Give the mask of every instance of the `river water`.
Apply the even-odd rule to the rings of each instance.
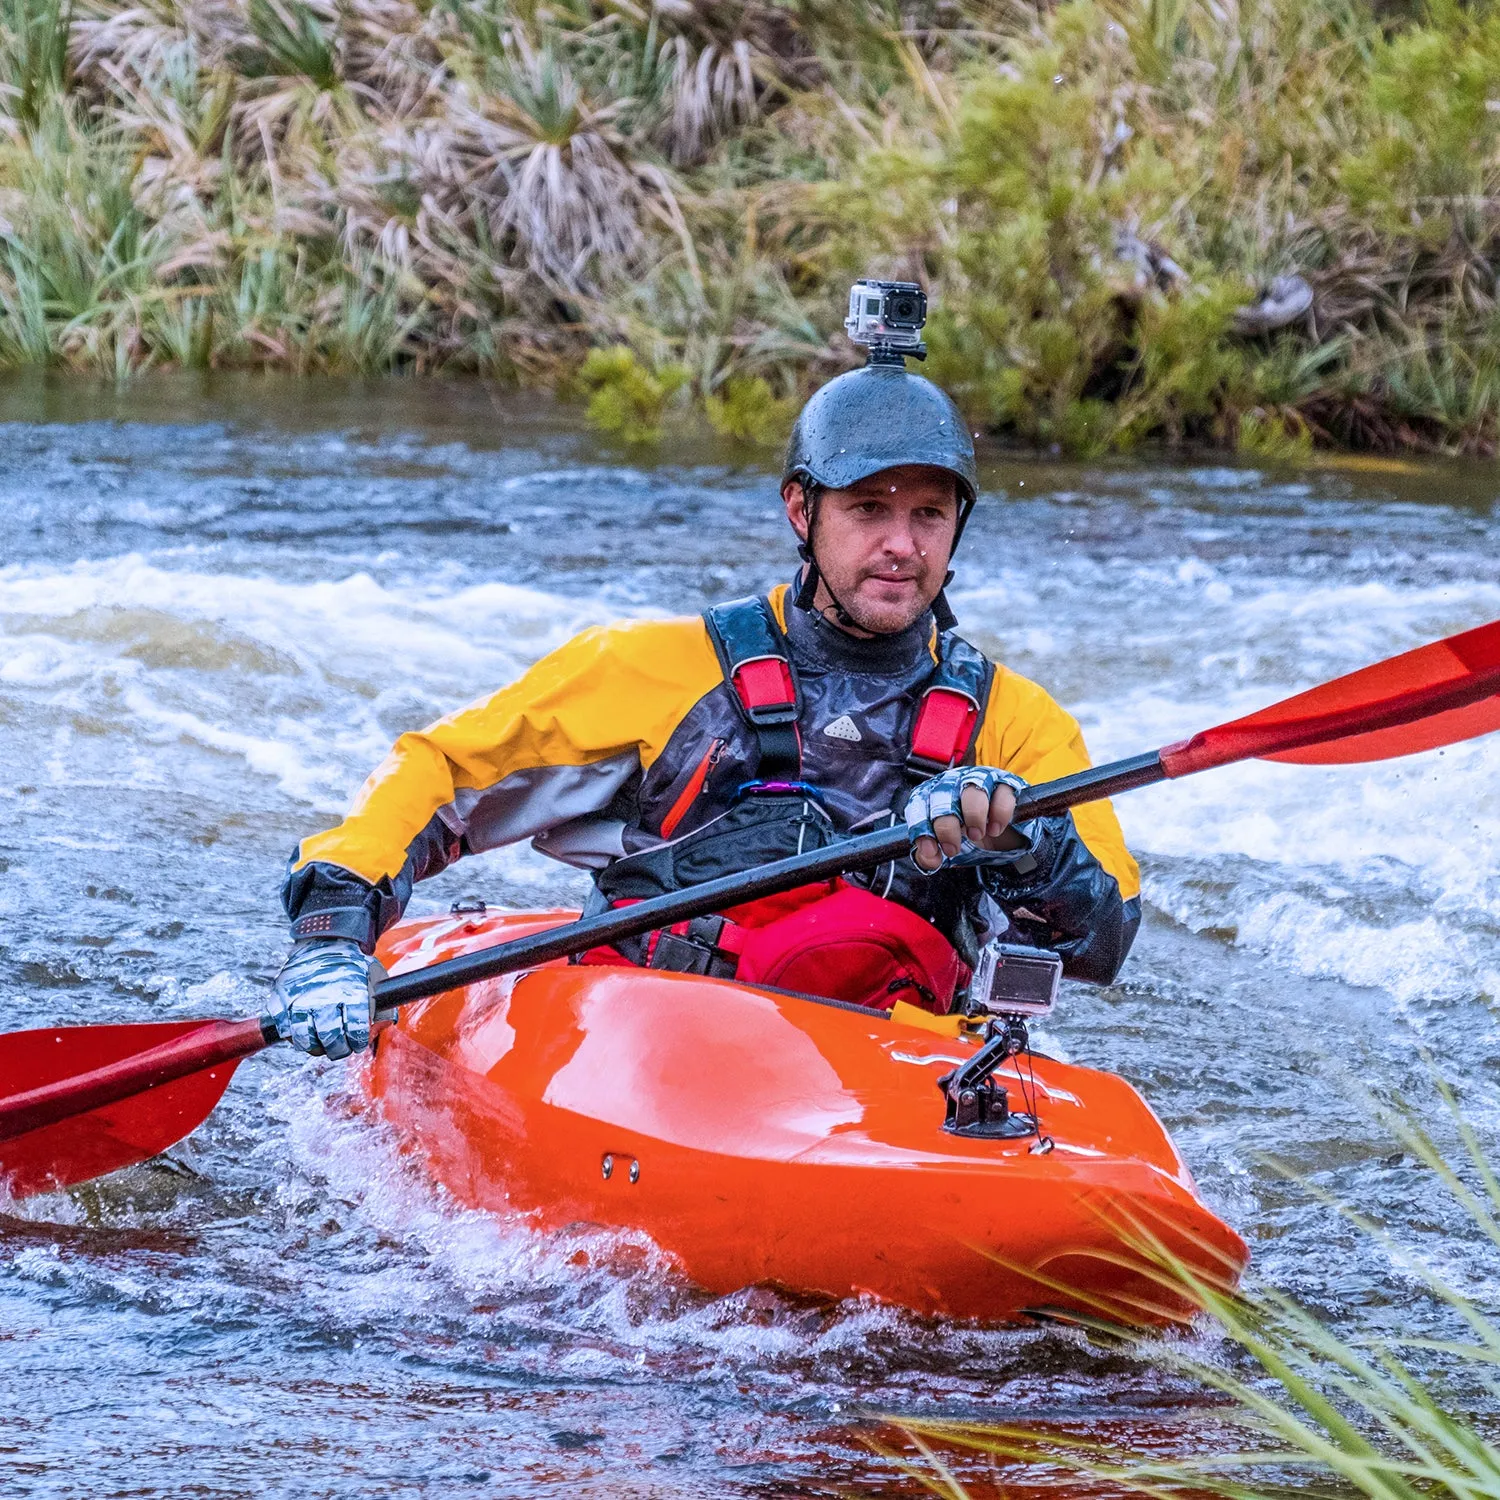
[[[606,448],[568,415],[475,386],[159,380],[117,390],[39,380],[0,386],[0,914],[4,1027],[256,1011],[284,946],[276,893],[285,856],[300,834],[329,823],[395,735],[503,682],[584,625],[620,616],[683,611],[780,581],[793,566],[770,472],[724,450],[678,446],[649,462]],[[1169,1433],[1196,1399],[1178,1378],[1065,1334],[948,1327],[863,1304],[805,1307],[763,1289],[714,1300],[682,1285],[642,1247],[584,1247],[453,1208],[396,1149],[339,1064],[308,1063],[280,1049],[243,1065],[222,1108],[169,1156],[87,1188],[12,1205],[0,1220],[0,1491],[40,1495],[712,1496],[921,1494],[919,1483],[869,1446],[865,1413],[1054,1419],[1084,1430]],[[1118,985],[1069,989],[1046,1038],[1072,1059],[1117,1070],[1143,1090],[1175,1135],[1210,1202],[1251,1240],[1257,1273],[1355,1334],[1439,1326],[1407,1272],[1278,1173],[1269,1157],[1385,1222],[1490,1305],[1494,1270],[1472,1228],[1369,1118],[1357,1085],[1398,1092],[1428,1111],[1434,1072],[1453,1083],[1483,1141],[1497,1141],[1500,1045],[1500,736],[1401,763],[1326,770],[1254,764],[1135,794],[1118,806],[1145,873],[1148,921]],[[992,461],[953,597],[965,630],[988,651],[1049,686],[1084,721],[1096,759],[1147,749],[1377,658],[1500,615],[1500,482],[1491,466],[1334,465],[1293,474],[1217,465],[1080,467]],[[460,894],[521,906],[576,898],[576,877],[526,850],[473,859],[420,891],[414,910],[439,911]],[[984,1466],[957,1461],[978,1494]]]

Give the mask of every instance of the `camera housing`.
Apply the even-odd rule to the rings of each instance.
[[[851,341],[867,347],[870,364],[901,364],[906,357],[924,359],[928,349],[919,336],[927,318],[927,298],[920,283],[863,279],[851,286],[845,329]]]
[[[970,986],[969,1007],[971,1013],[1006,1016],[1044,1016],[1051,1012],[1056,999],[1062,971],[1062,958],[1051,950],[991,941],[981,949]]]

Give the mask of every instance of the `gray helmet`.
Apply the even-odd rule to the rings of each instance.
[[[977,467],[971,434],[955,403],[939,386],[907,370],[898,362],[873,363],[835,378],[812,395],[796,421],[784,460],[782,485],[793,479],[814,484],[809,500],[815,500],[816,488],[843,489],[883,470],[903,465],[931,466],[952,474],[957,484],[959,508],[953,544],[956,549],[977,497]],[[811,609],[820,575],[810,537],[798,550],[807,565],[794,601],[802,609]],[[949,630],[957,622],[942,590],[932,606],[940,630]],[[840,620],[853,623],[841,602],[833,598]]]
[[[972,507],[978,490],[974,445],[966,424],[951,398],[936,384],[897,365],[872,364],[837,377],[813,394],[796,421],[786,455],[782,482],[805,478],[826,489],[843,489],[882,470],[902,465],[921,465],[939,468],[953,475],[957,483],[962,517]]]

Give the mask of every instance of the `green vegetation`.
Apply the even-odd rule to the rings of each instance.
[[[1453,1334],[1443,1339],[1342,1334],[1283,1294],[1264,1288],[1236,1297],[1206,1284],[1148,1244],[1142,1250],[1163,1285],[1187,1294],[1226,1339],[1227,1357],[1217,1358],[1201,1342],[1124,1335],[1141,1357],[1202,1383],[1220,1398],[1174,1440],[1158,1425],[1140,1452],[1127,1445],[1022,1428],[934,1422],[904,1424],[925,1460],[926,1487],[949,1500],[964,1500],[966,1490],[945,1469],[936,1449],[979,1451],[1007,1464],[1025,1465],[1033,1485],[1039,1471],[1066,1476],[1064,1492],[1235,1500],[1342,1500],[1363,1496],[1376,1500],[1496,1500],[1500,1495],[1500,1452],[1492,1413],[1470,1418],[1464,1409],[1492,1407],[1500,1358],[1500,1323],[1468,1293],[1376,1222],[1343,1210],[1398,1266],[1414,1297],[1444,1312]],[[1485,1150],[1446,1089],[1440,1088],[1460,1146],[1446,1154],[1405,1110],[1377,1110],[1410,1159],[1429,1169],[1471,1221],[1480,1258],[1500,1253],[1500,1185]],[[1470,1260],[1476,1278],[1488,1274]]]
[[[0,364],[52,364],[119,375],[163,364],[357,372],[448,367],[584,393],[600,426],[628,440],[650,440],[674,412],[698,408],[722,434],[750,443],[774,439],[806,390],[857,359],[840,331],[845,287],[856,273],[920,277],[934,292],[930,370],[997,437],[1084,453],[1151,441],[1211,443],[1277,456],[1318,444],[1492,452],[1499,437],[1500,8],[1451,0],[1073,0],[747,0],[0,0]]]

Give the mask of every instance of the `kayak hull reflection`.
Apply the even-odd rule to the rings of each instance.
[[[945,1133],[938,1078],[972,1054],[974,1042],[875,1014],[715,979],[625,968],[556,965],[467,987],[411,1006],[379,1036],[367,1076],[371,1095],[439,1181],[465,1205],[524,1215],[544,1230],[584,1224],[644,1232],[695,1282],[716,1293],[764,1282],[831,1299],[865,1294],[927,1314],[1003,1323],[1047,1308],[1139,1324],[1173,1321],[1188,1310],[1141,1270],[1143,1244],[1158,1244],[1216,1282],[1232,1283],[1248,1260],[1244,1242],[1200,1201],[1187,1168],[1155,1115],[1130,1086],[1114,1075],[1036,1057],[1036,1113],[1051,1149],[1038,1150],[1038,1139],[984,1140]],[[428,964],[570,919],[569,912],[417,920],[395,927],[380,949],[392,972]],[[1015,1108],[1022,1104],[1014,1062],[1000,1075]]]

